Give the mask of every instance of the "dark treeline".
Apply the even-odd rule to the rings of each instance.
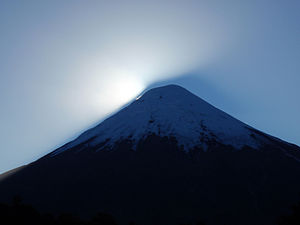
[[[59,215],[55,216],[49,213],[43,214],[41,213],[31,206],[23,203],[20,197],[15,197],[11,204],[0,203],[0,224],[11,225],[25,225],[29,224],[34,225],[90,225],[118,225],[113,217],[109,214],[99,212],[93,217],[89,220],[83,220],[79,217],[72,214],[67,213],[63,213]],[[292,207],[291,214],[279,217],[277,221],[277,225],[300,225],[300,202]],[[199,222],[194,225],[206,225],[203,222]],[[132,221],[129,225],[136,225]],[[189,224],[180,224],[183,225],[191,225]]]
[[[38,211],[30,205],[23,204],[20,197],[15,197],[12,202],[12,204],[8,204],[0,203],[0,224],[7,225],[29,225],[27,224],[36,225],[117,225],[114,219],[111,215],[103,213],[99,213],[91,219],[87,221],[82,220],[81,218],[71,214],[65,213],[55,216],[51,214],[47,213],[48,214],[43,214]]]
[[[112,215],[104,213],[99,212],[93,217],[89,220],[84,220],[79,217],[69,213],[63,213],[59,215],[55,216],[51,213],[47,213],[43,214],[30,205],[22,203],[22,198],[18,196],[13,199],[11,204],[0,203],[0,225],[29,225],[27,224],[34,225],[118,225]],[[177,224],[180,225],[206,225],[202,222],[198,222],[194,224]],[[127,225],[136,225],[136,223],[132,221]]]

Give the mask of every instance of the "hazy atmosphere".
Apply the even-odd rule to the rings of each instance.
[[[0,0],[0,99],[1,103],[0,118],[0,139],[1,143],[0,158],[0,173],[33,161],[79,135],[83,131],[95,125],[136,97],[146,88],[174,83],[181,85],[215,106],[242,121],[258,129],[287,141],[300,145],[300,88],[300,32],[300,1],[296,0],[285,1],[281,0],[177,1],[76,1],[34,1]]]

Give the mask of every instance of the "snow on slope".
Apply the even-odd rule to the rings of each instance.
[[[156,88],[150,90],[128,106],[95,127],[85,132],[76,139],[52,153],[55,155],[90,139],[89,145],[94,146],[109,140],[105,145],[110,148],[117,140],[129,139],[133,141],[134,148],[138,141],[146,137],[152,133],[162,136],[175,136],[179,145],[183,145],[184,149],[196,146],[206,147],[206,143],[210,140],[215,140],[225,144],[229,144],[239,149],[246,145],[256,148],[260,147],[258,141],[250,136],[253,133],[248,128],[252,128],[209,104],[200,98],[181,87],[176,85],[170,85],[162,87]]]

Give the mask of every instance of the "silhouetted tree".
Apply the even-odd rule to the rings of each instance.
[[[83,225],[85,224],[80,218],[69,213],[62,213],[64,214],[60,214],[57,219],[57,224],[60,225]]]
[[[55,219],[54,215],[48,213],[46,214],[41,215],[41,220],[43,221],[43,225],[55,225],[57,224],[56,217]]]
[[[89,224],[90,225],[117,225],[114,219],[111,215],[104,213],[99,213],[94,217],[93,217]]]
[[[131,222],[130,220],[129,225],[136,225],[136,223],[132,221]]]
[[[206,224],[202,221],[198,221],[197,220],[196,225],[204,225]]]

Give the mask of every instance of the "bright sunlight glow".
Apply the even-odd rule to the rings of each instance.
[[[122,78],[124,79],[120,79],[120,81],[118,81],[111,86],[112,93],[111,100],[120,102],[121,104],[125,104],[131,100],[135,97],[145,88],[143,84],[136,79],[132,77],[126,77],[126,76]]]

